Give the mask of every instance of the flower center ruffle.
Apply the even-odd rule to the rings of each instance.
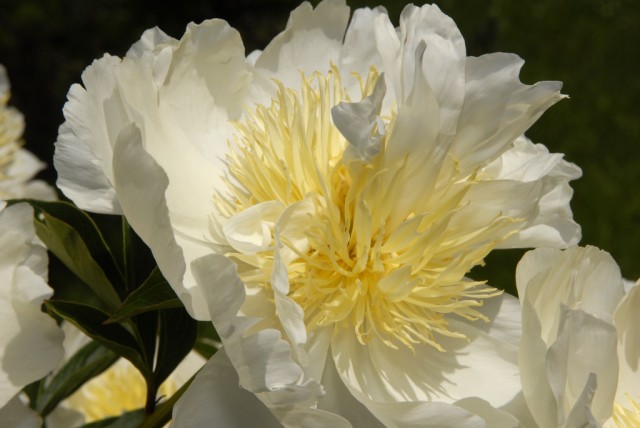
[[[381,151],[368,161],[344,156],[349,144],[333,123],[330,110],[339,103],[350,101],[335,65],[327,75],[316,73],[310,77],[302,76],[299,91],[277,82],[277,93],[270,106],[259,106],[236,125],[237,137],[229,142],[227,193],[216,193],[215,200],[220,210],[229,220],[261,204],[278,202],[281,210],[261,223],[270,245],[254,251],[233,250],[227,254],[240,264],[240,276],[248,287],[260,287],[270,290],[276,248],[280,245],[289,253],[286,259],[290,296],[303,310],[307,330],[333,325],[337,328],[352,330],[363,345],[376,337],[392,348],[427,343],[441,350],[437,335],[464,338],[463,334],[450,330],[447,316],[454,314],[470,320],[486,319],[477,309],[484,299],[499,295],[500,291],[464,277],[498,244],[514,232],[517,219],[499,216],[480,227],[464,228],[454,221],[457,212],[469,204],[467,194],[477,181],[478,170],[461,174],[453,155],[448,155],[437,173],[437,179],[425,205],[424,199],[401,211],[396,207],[408,205],[402,189],[417,185],[407,161],[391,161],[386,155],[387,136],[392,134],[397,115],[393,107],[373,131],[381,134]],[[303,227],[287,227],[285,209],[302,203],[306,205]],[[363,98],[371,94],[380,74],[372,68],[367,78],[358,77]],[[275,231],[277,224],[282,232],[279,237]]]

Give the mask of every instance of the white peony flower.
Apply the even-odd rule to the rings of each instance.
[[[5,68],[0,64],[0,199],[4,200],[15,198],[31,198],[47,200],[53,200],[57,198],[55,191],[47,184],[40,180],[31,180],[37,173],[44,168],[45,164],[40,161],[32,154],[23,148],[21,139],[24,128],[24,120],[22,114],[14,108],[7,106],[10,95],[10,86]]]
[[[261,51],[246,57],[239,34],[220,19],[189,25],[181,40],[172,39],[157,29],[148,30],[123,59],[106,55],[84,70],[82,84],[71,87],[54,159],[59,175],[58,186],[81,208],[96,212],[123,213],[152,250],[161,269],[190,312],[198,319],[212,319],[225,345],[200,374],[175,411],[176,426],[194,426],[210,417],[225,421],[225,427],[278,421],[286,425],[355,426],[446,426],[515,425],[518,421],[498,410],[520,405],[517,360],[519,309],[514,299],[465,275],[493,249],[543,245],[561,247],[577,243],[581,231],[571,217],[569,181],[579,176],[581,170],[521,136],[546,109],[562,98],[558,81],[524,85],[517,78],[523,60],[507,53],[467,58],[463,39],[453,21],[434,6],[406,7],[396,30],[382,8],[356,10],[349,24],[349,10],[342,1],[328,0],[313,9],[307,2],[293,11],[286,30]]]
[[[18,394],[23,387],[42,378],[56,367],[62,356],[62,346],[63,334],[53,319],[41,311],[42,301],[51,296],[53,291],[47,286],[47,256],[46,249],[36,237],[33,222],[33,210],[26,203],[0,209],[0,408],[7,406],[0,414],[18,414],[21,404]]]
[[[537,424],[542,428],[555,427],[599,426],[628,428],[640,426],[640,322],[637,309],[640,304],[640,282],[634,285],[622,279],[619,268],[609,254],[594,247],[574,247],[563,252],[556,249],[539,249],[526,253],[517,268],[517,284],[522,306],[522,344],[519,361],[524,395]]]

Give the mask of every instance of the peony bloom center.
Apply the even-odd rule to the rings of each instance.
[[[386,116],[382,114],[367,132],[380,143],[380,149],[366,160],[353,155],[353,147],[332,121],[332,108],[342,102],[351,102],[335,66],[327,75],[316,73],[310,77],[302,77],[300,91],[280,84],[270,106],[259,106],[238,124],[236,138],[229,142],[227,193],[215,195],[216,204],[227,221],[223,227],[233,250],[228,255],[238,262],[240,276],[248,287],[259,287],[269,290],[277,253],[287,267],[289,286],[288,296],[302,308],[307,331],[326,326],[352,330],[363,345],[376,337],[392,348],[427,343],[441,350],[437,335],[464,338],[463,334],[450,330],[445,316],[452,314],[471,320],[485,319],[478,309],[483,299],[499,295],[499,291],[464,276],[499,243],[512,234],[519,220],[503,216],[492,218],[479,227],[465,227],[454,215],[470,202],[465,196],[480,179],[478,170],[461,173],[452,154],[447,155],[439,171],[434,171],[434,184],[416,201],[406,199],[406,188],[416,185],[414,164],[388,156],[388,142],[398,116],[394,106]],[[374,68],[366,78],[359,78],[362,97],[372,96],[380,75]],[[246,233],[238,237],[244,223]]]

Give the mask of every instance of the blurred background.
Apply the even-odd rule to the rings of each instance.
[[[436,4],[456,21],[466,41],[468,56],[498,51],[514,52],[526,60],[520,79],[529,84],[542,80],[559,80],[564,82],[563,92],[571,97],[550,109],[526,134],[536,142],[543,143],[553,152],[565,152],[565,158],[583,168],[584,177],[573,183],[575,193],[572,205],[575,218],[583,227],[582,245],[595,245],[612,253],[627,279],[640,278],[640,76],[640,0],[533,0],[524,2],[509,0],[441,0]],[[298,0],[191,0],[171,8],[161,8],[154,0],[0,0],[0,62],[7,67],[12,86],[11,104],[24,113],[26,121],[25,146],[50,165],[58,127],[63,121],[62,111],[69,85],[79,81],[82,70],[105,52],[122,56],[147,28],[157,26],[173,37],[180,38],[188,22],[215,17],[223,18],[240,31],[248,52],[263,47],[285,27],[289,12],[298,4]],[[473,273],[480,279],[484,278],[500,288],[513,289],[513,269],[522,251],[493,252],[487,261],[487,267]],[[406,1],[376,0],[349,0],[351,8],[384,5],[395,23]],[[51,165],[40,177],[55,183],[55,171]]]

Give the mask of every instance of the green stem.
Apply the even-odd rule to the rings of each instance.
[[[132,251],[132,229],[125,217],[122,215],[122,238],[124,265],[125,286],[127,290],[132,290],[136,285],[135,281],[134,256],[134,251]]]
[[[157,387],[153,379],[153,376],[151,376],[151,379],[147,379],[146,384],[147,382],[147,393],[145,407],[144,411],[145,415],[150,415],[154,413],[156,405]]]

